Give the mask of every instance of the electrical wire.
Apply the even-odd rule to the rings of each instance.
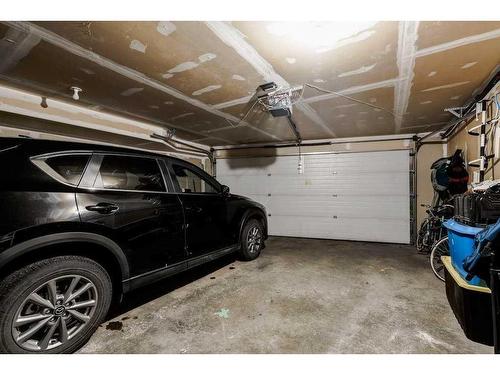
[[[233,127],[238,127],[241,123],[245,122],[245,120],[249,114],[253,109],[258,101],[259,100],[255,100],[251,107],[250,107],[241,119],[235,124],[228,119],[226,117],[225,120]]]
[[[333,91],[321,88],[315,85],[309,84],[307,83],[304,85],[322,92],[336,95],[338,96],[370,107],[384,111],[390,114],[394,117],[402,117],[397,115],[393,112],[385,108],[378,106],[372,104],[340,93],[338,92]]]

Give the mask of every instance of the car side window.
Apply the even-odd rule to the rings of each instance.
[[[165,191],[165,187],[162,175],[156,159],[152,158],[146,158],[130,156],[116,155],[105,155],[100,166],[94,185],[95,189],[96,188],[145,191]]]
[[[211,183],[210,181],[186,166],[172,163],[172,168],[174,173],[174,177],[178,184],[181,192],[186,193],[218,193],[218,188]]]
[[[50,157],[44,161],[54,172],[66,182],[72,185],[78,185],[91,155],[78,155],[63,155]]]

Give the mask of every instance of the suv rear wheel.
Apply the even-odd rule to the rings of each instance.
[[[78,256],[60,256],[39,261],[26,266],[10,274],[0,282],[0,352],[9,353],[71,353],[80,348],[90,337],[107,314],[112,298],[112,283],[109,275],[104,268],[91,259]]]
[[[243,229],[241,239],[241,244],[240,255],[243,260],[254,260],[259,256],[261,251],[264,246],[264,233],[263,226],[261,222],[255,219],[248,220]]]

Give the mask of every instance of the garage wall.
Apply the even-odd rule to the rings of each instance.
[[[433,162],[442,157],[447,156],[447,147],[446,143],[431,143],[422,145],[417,154],[417,226],[418,228],[427,215],[426,212],[426,208],[421,207],[421,204],[431,204],[434,195],[434,191],[431,184],[431,172],[430,168]]]

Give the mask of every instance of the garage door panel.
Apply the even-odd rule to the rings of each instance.
[[[274,194],[286,193],[291,194],[304,195],[317,193],[334,194],[340,194],[347,193],[359,195],[361,194],[386,195],[397,194],[399,191],[399,184],[408,181],[408,172],[396,174],[394,173],[387,176],[387,179],[382,179],[376,174],[371,174],[348,176],[339,176],[309,177],[308,175],[298,176],[274,176],[263,184],[259,188]]]
[[[246,196],[264,205],[270,215],[269,222],[269,231],[272,235],[363,240],[408,243],[410,238],[409,203],[409,155],[406,151],[394,151],[355,153],[302,155],[300,159],[303,167],[300,174],[298,168],[299,156],[285,156],[219,160],[217,164],[217,175],[219,180],[230,187],[233,193]]]
[[[390,196],[401,194],[400,186],[408,182],[408,172],[404,173],[396,173],[386,174],[387,179],[382,180],[375,174],[367,174],[363,176],[338,176],[312,177],[300,175],[292,176],[258,176],[254,174],[250,174],[246,176],[228,176],[218,175],[219,180],[230,187],[232,192],[236,194],[257,194],[290,195],[303,196],[320,194],[325,195],[330,195],[334,194],[350,196],[367,195]]]
[[[340,218],[374,218],[381,217],[405,220],[408,216],[409,210],[401,210],[401,207],[408,201],[408,197],[401,196],[387,199],[382,208],[378,197],[365,197],[356,201],[356,205],[353,205],[352,199],[325,197],[305,197],[301,200],[294,197],[280,196],[278,197],[267,197],[265,205],[269,213],[273,215],[298,215],[299,212],[301,216],[331,217],[336,216]],[[263,202],[265,197],[259,197]]]
[[[280,215],[310,216],[317,217],[331,217],[336,216],[340,218],[373,217],[382,217],[399,219],[406,221],[409,215],[409,207],[405,204],[409,201],[407,196],[395,196],[382,198],[378,197],[368,197],[358,198],[354,196],[333,198],[331,195],[308,196],[304,196],[299,199],[295,196],[269,196],[266,194],[257,194],[241,193],[245,196],[265,206],[269,214]],[[381,210],[380,199],[386,199],[386,202]],[[356,205],[353,204],[352,199],[356,199]],[[401,207],[408,207],[402,211]]]
[[[372,172],[375,170],[379,172],[392,172],[396,171],[403,172],[408,172],[408,166],[402,165],[400,161],[396,157],[392,158],[375,152],[362,154],[358,153],[334,154],[330,155],[330,158],[325,158],[325,155],[304,155],[305,173],[309,173],[314,174],[318,171],[324,172],[325,170],[338,172],[343,171],[360,173],[361,172]],[[289,162],[294,163],[291,159]]]
[[[270,228],[273,228],[273,235],[328,239],[353,240],[383,242],[406,243],[409,236],[409,228],[405,223],[400,220],[380,219],[336,219],[324,218],[300,217],[300,221],[296,218],[288,216],[272,216],[268,218]],[[387,227],[393,228],[393,232],[387,233]]]

